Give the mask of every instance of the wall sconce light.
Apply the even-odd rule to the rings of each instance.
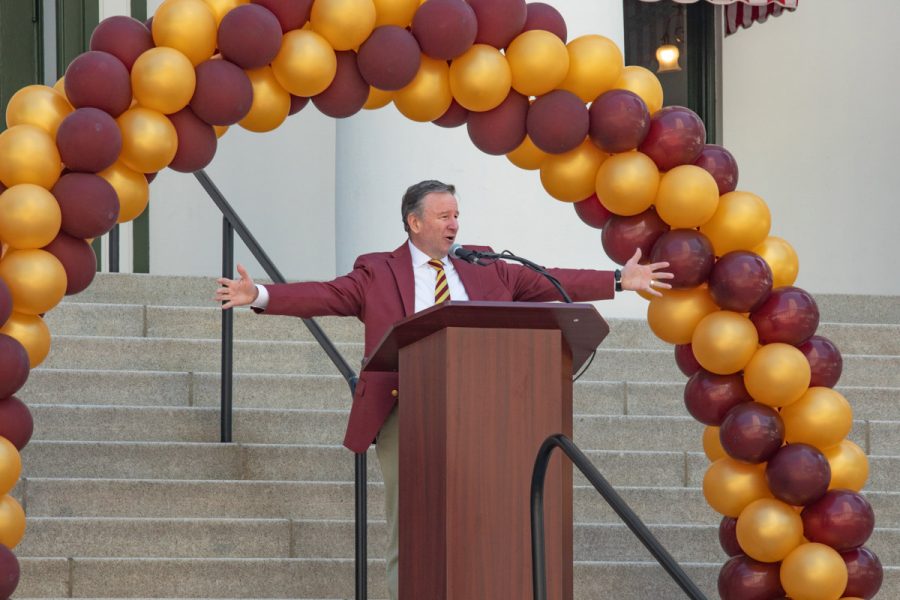
[[[663,34],[660,40],[660,45],[657,49],[655,55],[659,65],[657,71],[659,73],[678,71],[682,70],[679,64],[680,51],[678,45],[684,41],[684,6],[679,4],[676,12],[672,13],[667,20]],[[673,32],[674,43],[670,43],[670,32]]]
[[[657,73],[677,71],[682,71],[678,63],[680,52],[677,46],[672,44],[667,43],[658,47],[656,51],[656,58],[659,64]]]

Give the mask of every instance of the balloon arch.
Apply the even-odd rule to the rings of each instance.
[[[725,599],[789,597],[816,600],[874,596],[882,580],[879,559],[863,545],[874,528],[873,510],[859,493],[869,474],[864,452],[847,438],[853,417],[847,399],[832,389],[841,374],[842,358],[832,341],[815,334],[820,316],[813,297],[793,285],[799,268],[795,252],[785,240],[770,236],[770,212],[761,197],[736,189],[738,170],[733,156],[723,147],[705,144],[705,127],[698,116],[684,107],[663,107],[663,89],[654,74],[639,66],[625,66],[618,46],[598,34],[568,41],[565,21],[551,5],[515,0],[334,0],[166,0],[147,24],[124,16],[102,21],[91,37],[91,50],[74,59],[56,86],[31,85],[16,92],[6,111],[7,130],[0,135],[0,547],[0,598],[6,599],[17,586],[19,565],[12,551],[26,531],[23,508],[8,494],[21,476],[20,450],[31,437],[32,423],[27,407],[13,395],[50,351],[50,333],[42,317],[66,295],[84,290],[93,279],[96,257],[86,241],[140,215],[148,203],[148,182],[163,167],[191,173],[212,161],[218,139],[233,123],[257,133],[272,130],[311,101],[324,114],[338,118],[391,103],[409,119],[451,128],[465,124],[473,144],[487,154],[504,155],[522,169],[539,170],[542,186],[555,199],[572,203],[585,224],[602,230],[603,249],[620,265],[639,247],[648,260],[671,262],[674,289],[649,300],[648,323],[658,337],[674,346],[675,361],[688,378],[684,401],[690,414],[706,426],[702,443],[710,462],[702,484],[705,499],[722,517],[719,535],[728,559],[719,575],[719,593]]]

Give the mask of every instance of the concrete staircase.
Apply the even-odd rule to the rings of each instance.
[[[339,446],[350,401],[347,387],[298,320],[236,312],[234,444],[218,444],[219,312],[212,301],[213,279],[100,274],[92,288],[55,309],[47,318],[54,336],[51,356],[30,378],[20,395],[30,405],[36,424],[34,439],[23,453],[24,477],[14,493],[27,509],[28,533],[16,551],[24,571],[17,598],[353,598],[353,457]],[[610,336],[575,390],[575,439],[712,599],[723,554],[717,542],[718,517],[704,502],[699,486],[707,463],[700,444],[702,426],[687,416],[681,398],[685,379],[675,366],[671,348],[657,341],[642,321],[614,321]],[[841,389],[854,407],[856,420],[851,437],[871,455],[872,477],[865,491],[876,511],[879,526],[869,543],[887,567],[881,598],[900,598],[900,298],[819,296],[823,324],[820,330],[843,350],[845,366]],[[581,476],[576,475],[575,585],[577,599],[664,599],[684,596]],[[386,598],[381,552],[384,542],[380,478],[373,453],[370,457],[370,598]],[[321,323],[352,365],[360,364],[362,328],[354,319],[321,319]]]

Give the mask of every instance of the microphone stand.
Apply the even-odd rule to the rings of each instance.
[[[506,250],[495,256],[501,258],[515,261],[543,276],[550,281],[553,286],[558,290],[563,299],[567,303],[573,303],[571,298],[564,289],[558,279],[548,273],[545,268],[527,259],[517,256]]]

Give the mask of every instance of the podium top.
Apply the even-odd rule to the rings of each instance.
[[[397,371],[400,349],[447,327],[491,328],[500,329],[556,329],[561,331],[564,339],[572,354],[573,372],[577,371],[609,332],[609,326],[593,305],[582,303],[565,304],[560,303],[470,301],[450,301],[429,308],[409,316],[398,322],[390,329],[363,366],[362,371]]]

